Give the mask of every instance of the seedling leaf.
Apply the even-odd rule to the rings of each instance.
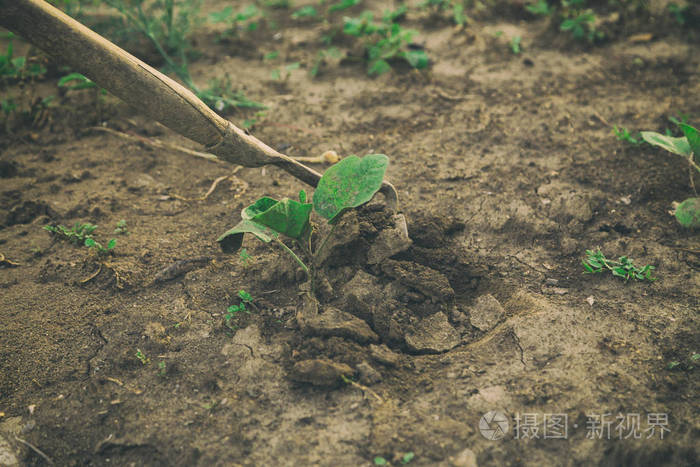
[[[683,132],[688,142],[691,151],[696,155],[694,156],[700,157],[700,132],[695,128],[685,123],[680,123],[679,126]]]
[[[302,203],[284,197],[283,199],[273,204],[250,219],[256,223],[293,238],[298,239],[306,232],[309,226],[309,217],[313,206],[309,203]],[[253,205],[257,209],[269,203],[270,198],[263,198]],[[263,203],[257,204],[264,199]],[[248,210],[248,215],[252,212]]]
[[[313,195],[313,205],[315,210],[332,224],[344,210],[359,206],[369,201],[381,186],[388,163],[388,158],[382,154],[371,154],[360,158],[356,156],[350,156],[333,165],[323,174]]]
[[[676,218],[681,225],[687,228],[700,228],[700,198],[696,197],[687,199],[677,206],[675,213]]]
[[[687,157],[690,155],[691,151],[690,145],[686,137],[672,137],[663,135],[655,132],[644,131],[640,133],[644,140],[651,145],[660,147],[672,153]]]
[[[262,197],[249,206],[243,209],[241,213],[241,217],[248,220],[252,219],[267,210],[273,206],[278,202],[276,199],[268,197]]]
[[[266,227],[248,219],[243,219],[235,226],[226,232],[217,239],[223,251],[227,253],[233,253],[241,248],[243,237],[245,233],[250,233],[254,235],[260,240],[266,243],[270,242],[278,235],[273,231]]]
[[[418,69],[422,69],[427,67],[429,62],[428,56],[424,50],[409,50],[405,52],[405,58],[408,63],[414,68]]]

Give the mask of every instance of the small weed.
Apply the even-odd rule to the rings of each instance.
[[[226,23],[229,27],[222,37],[224,38],[230,35],[238,35],[238,32],[242,30],[253,31],[257,30],[259,26],[259,21],[263,16],[263,12],[256,6],[250,3],[241,11],[235,14],[232,6],[227,6],[222,10],[209,15],[210,20],[214,23]]]
[[[510,41],[509,45],[513,54],[519,54],[521,51],[521,36],[514,36]]]
[[[129,235],[130,233],[128,230],[126,220],[122,219],[122,220],[118,221],[115,228],[114,233],[120,235]]]
[[[634,136],[630,133],[628,129],[624,127],[617,127],[617,125],[614,125],[613,130],[614,135],[616,136],[618,140],[629,143],[633,145],[638,145],[642,143],[641,136],[639,132]]]
[[[667,370],[673,371],[680,370],[689,371],[693,370],[698,363],[700,363],[700,353],[695,352],[689,357],[683,361],[678,360],[669,362],[667,366]]]
[[[328,10],[329,13],[340,11],[347,9],[359,4],[362,0],[341,0],[341,1],[330,6]]]
[[[158,369],[159,369],[157,374],[161,377],[165,377],[167,372],[167,369],[166,364],[164,361],[160,361],[158,364]]]
[[[684,136],[680,137],[675,137],[654,132],[646,131],[641,132],[642,139],[648,143],[654,146],[660,147],[671,153],[676,154],[684,158],[690,167],[690,183],[694,190],[694,176],[696,171],[700,173],[700,131],[688,124],[673,118],[672,121],[678,125]],[[687,199],[678,205],[675,210],[675,217],[681,225],[687,228],[700,228],[700,197],[696,197]]]
[[[282,72],[277,68],[272,70],[271,75],[272,79],[279,81],[287,82],[291,76],[291,72],[294,70],[299,69],[301,65],[300,62],[296,62],[289,64],[284,67]]]
[[[53,226],[49,225],[42,227],[46,230],[76,245],[83,245],[100,255],[106,255],[110,253],[116,245],[116,239],[110,239],[105,247],[93,238],[93,234],[98,226],[88,223],[76,223],[72,228],[68,228],[62,225]]]
[[[314,19],[318,17],[318,12],[315,6],[307,5],[302,7],[298,10],[291,14],[292,19]]]
[[[264,109],[268,108],[264,104],[253,101],[249,99],[240,91],[233,91],[230,80],[228,76],[221,78],[215,78],[209,82],[209,86],[205,89],[197,92],[197,96],[211,108],[221,113],[225,113],[233,108],[241,108]]]
[[[380,456],[376,456],[373,460],[374,465],[379,466],[383,466],[388,465],[388,461],[383,457]]]
[[[334,47],[329,47],[329,48],[319,51],[317,55],[313,65],[310,71],[310,75],[313,77],[317,76],[320,70],[321,65],[328,59],[341,59],[341,53],[338,48]]]
[[[570,32],[573,38],[579,40],[586,40],[590,43],[592,43],[603,38],[604,34],[596,29],[595,25],[596,21],[596,17],[592,10],[583,11],[572,13],[570,16],[563,20],[560,26],[560,30]]]
[[[251,312],[249,308],[251,305],[254,306],[253,301],[253,297],[249,293],[244,290],[239,290],[238,295],[239,301],[239,305],[232,305],[228,307],[224,316],[225,324],[231,330],[235,331],[238,328],[231,322],[236,318],[240,312],[244,312],[250,314]]]
[[[247,267],[251,262],[252,264],[252,259],[250,255],[248,254],[247,249],[243,248],[239,253],[239,257],[241,262],[244,267]]]
[[[96,87],[96,84],[83,75],[79,73],[71,73],[66,75],[59,79],[58,84],[59,87],[64,87],[69,90],[80,90],[94,88]]]
[[[368,75],[379,75],[392,69],[388,61],[399,59],[406,61],[411,67],[419,69],[426,68],[429,62],[428,57],[424,50],[411,46],[413,37],[418,33],[414,30],[405,29],[397,23],[393,22],[395,18],[394,12],[386,12],[381,22],[374,22],[372,12],[367,11],[355,18],[345,17],[343,29],[344,34],[359,38],[364,41],[368,63]]]
[[[406,452],[401,458],[401,463],[405,465],[406,464],[410,463],[415,457],[415,454],[412,452]]]
[[[135,355],[138,360],[144,365],[146,365],[150,363],[150,359],[139,349],[137,347]]]
[[[14,49],[13,42],[14,34],[10,32],[5,36],[8,40],[7,48],[4,54],[0,54],[0,79],[13,79],[34,78],[45,74],[47,70],[40,64],[28,61],[26,56],[14,57]]]
[[[277,50],[266,53],[263,57],[263,61],[268,61],[276,59],[279,55],[279,51],[275,51]]]
[[[607,270],[611,272],[613,276],[624,278],[626,282],[629,279],[653,281],[657,279],[652,276],[652,272],[656,267],[647,264],[641,268],[636,267],[631,259],[625,256],[620,257],[617,261],[607,259],[603,253],[599,250],[595,252],[591,250],[586,250],[587,258],[581,262],[588,273],[592,274],[601,273]]]
[[[469,20],[464,11],[464,5],[461,0],[426,0],[420,4],[420,7],[429,9],[435,14],[442,12],[446,12],[450,14],[454,23],[461,26],[465,25]]]
[[[537,0],[537,2],[529,5],[526,5],[525,8],[527,11],[535,15],[542,16],[549,16],[553,14],[554,8],[550,6],[546,0]]]

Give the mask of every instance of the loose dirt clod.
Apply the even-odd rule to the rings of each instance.
[[[354,370],[348,365],[331,361],[326,359],[314,359],[300,361],[295,363],[290,373],[290,378],[295,381],[303,383],[307,383],[318,386],[331,387],[336,387],[343,383],[342,376],[349,377],[354,374]]]

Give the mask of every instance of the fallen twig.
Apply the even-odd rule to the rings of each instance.
[[[3,253],[0,253],[0,264],[7,264],[7,265],[15,267],[20,266],[20,263],[15,262],[10,260],[5,257]]]
[[[54,465],[54,462],[43,452],[38,448],[32,444],[16,436],[15,435],[15,440],[23,444],[31,449],[37,454],[45,460],[48,464],[53,465]]]

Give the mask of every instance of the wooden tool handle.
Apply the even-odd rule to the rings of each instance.
[[[0,0],[0,24],[19,35],[56,58],[60,63],[66,63],[140,111],[182,135],[207,146],[215,145],[220,142],[229,123],[210,109],[189,90],[120,48],[43,0]]]

